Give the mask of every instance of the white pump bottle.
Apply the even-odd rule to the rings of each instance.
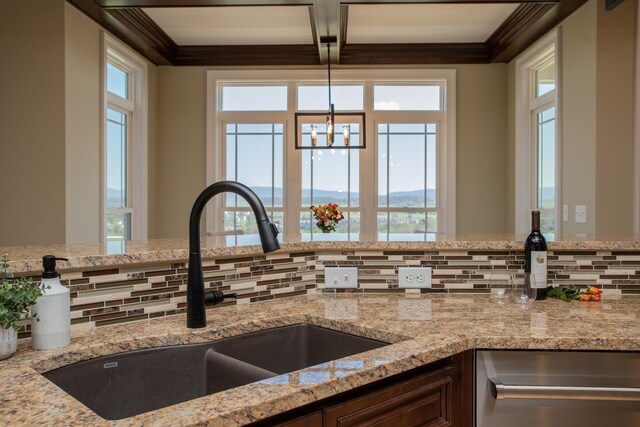
[[[56,268],[56,260],[68,260],[63,258],[57,258],[52,255],[43,256],[43,264],[44,270],[41,283],[44,293],[32,307],[32,312],[38,319],[33,319],[31,325],[31,337],[32,347],[37,350],[46,350],[64,347],[70,343],[70,290],[61,284]]]

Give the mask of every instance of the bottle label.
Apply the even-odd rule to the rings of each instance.
[[[531,275],[532,287],[543,289],[547,288],[547,251],[531,251],[531,258],[530,262],[531,268]]]

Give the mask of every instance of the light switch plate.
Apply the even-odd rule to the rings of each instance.
[[[357,275],[357,267],[325,267],[324,272],[325,278],[324,282],[325,288],[358,288]]]
[[[587,214],[586,209],[587,211],[586,205],[576,205],[575,208],[575,222],[578,223],[585,223],[587,222],[586,217]]]
[[[563,222],[568,222],[569,214],[569,209],[567,204],[563,204],[563,208],[562,213]]]
[[[398,283],[400,288],[432,288],[432,271],[431,267],[398,267]]]

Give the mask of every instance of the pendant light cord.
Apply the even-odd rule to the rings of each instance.
[[[331,100],[331,73],[330,75],[331,68],[330,47],[330,43],[327,43],[328,61],[328,91],[329,103],[329,107],[330,109],[332,103]]]

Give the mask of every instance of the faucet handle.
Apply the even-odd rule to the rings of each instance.
[[[237,299],[237,293],[224,293],[221,291],[216,290],[210,291],[205,293],[205,305],[215,305],[222,302],[228,298],[232,298]]]
[[[278,233],[279,235],[279,230],[277,226],[278,225],[272,224],[274,223],[269,223],[270,227],[274,237],[277,237]]]

